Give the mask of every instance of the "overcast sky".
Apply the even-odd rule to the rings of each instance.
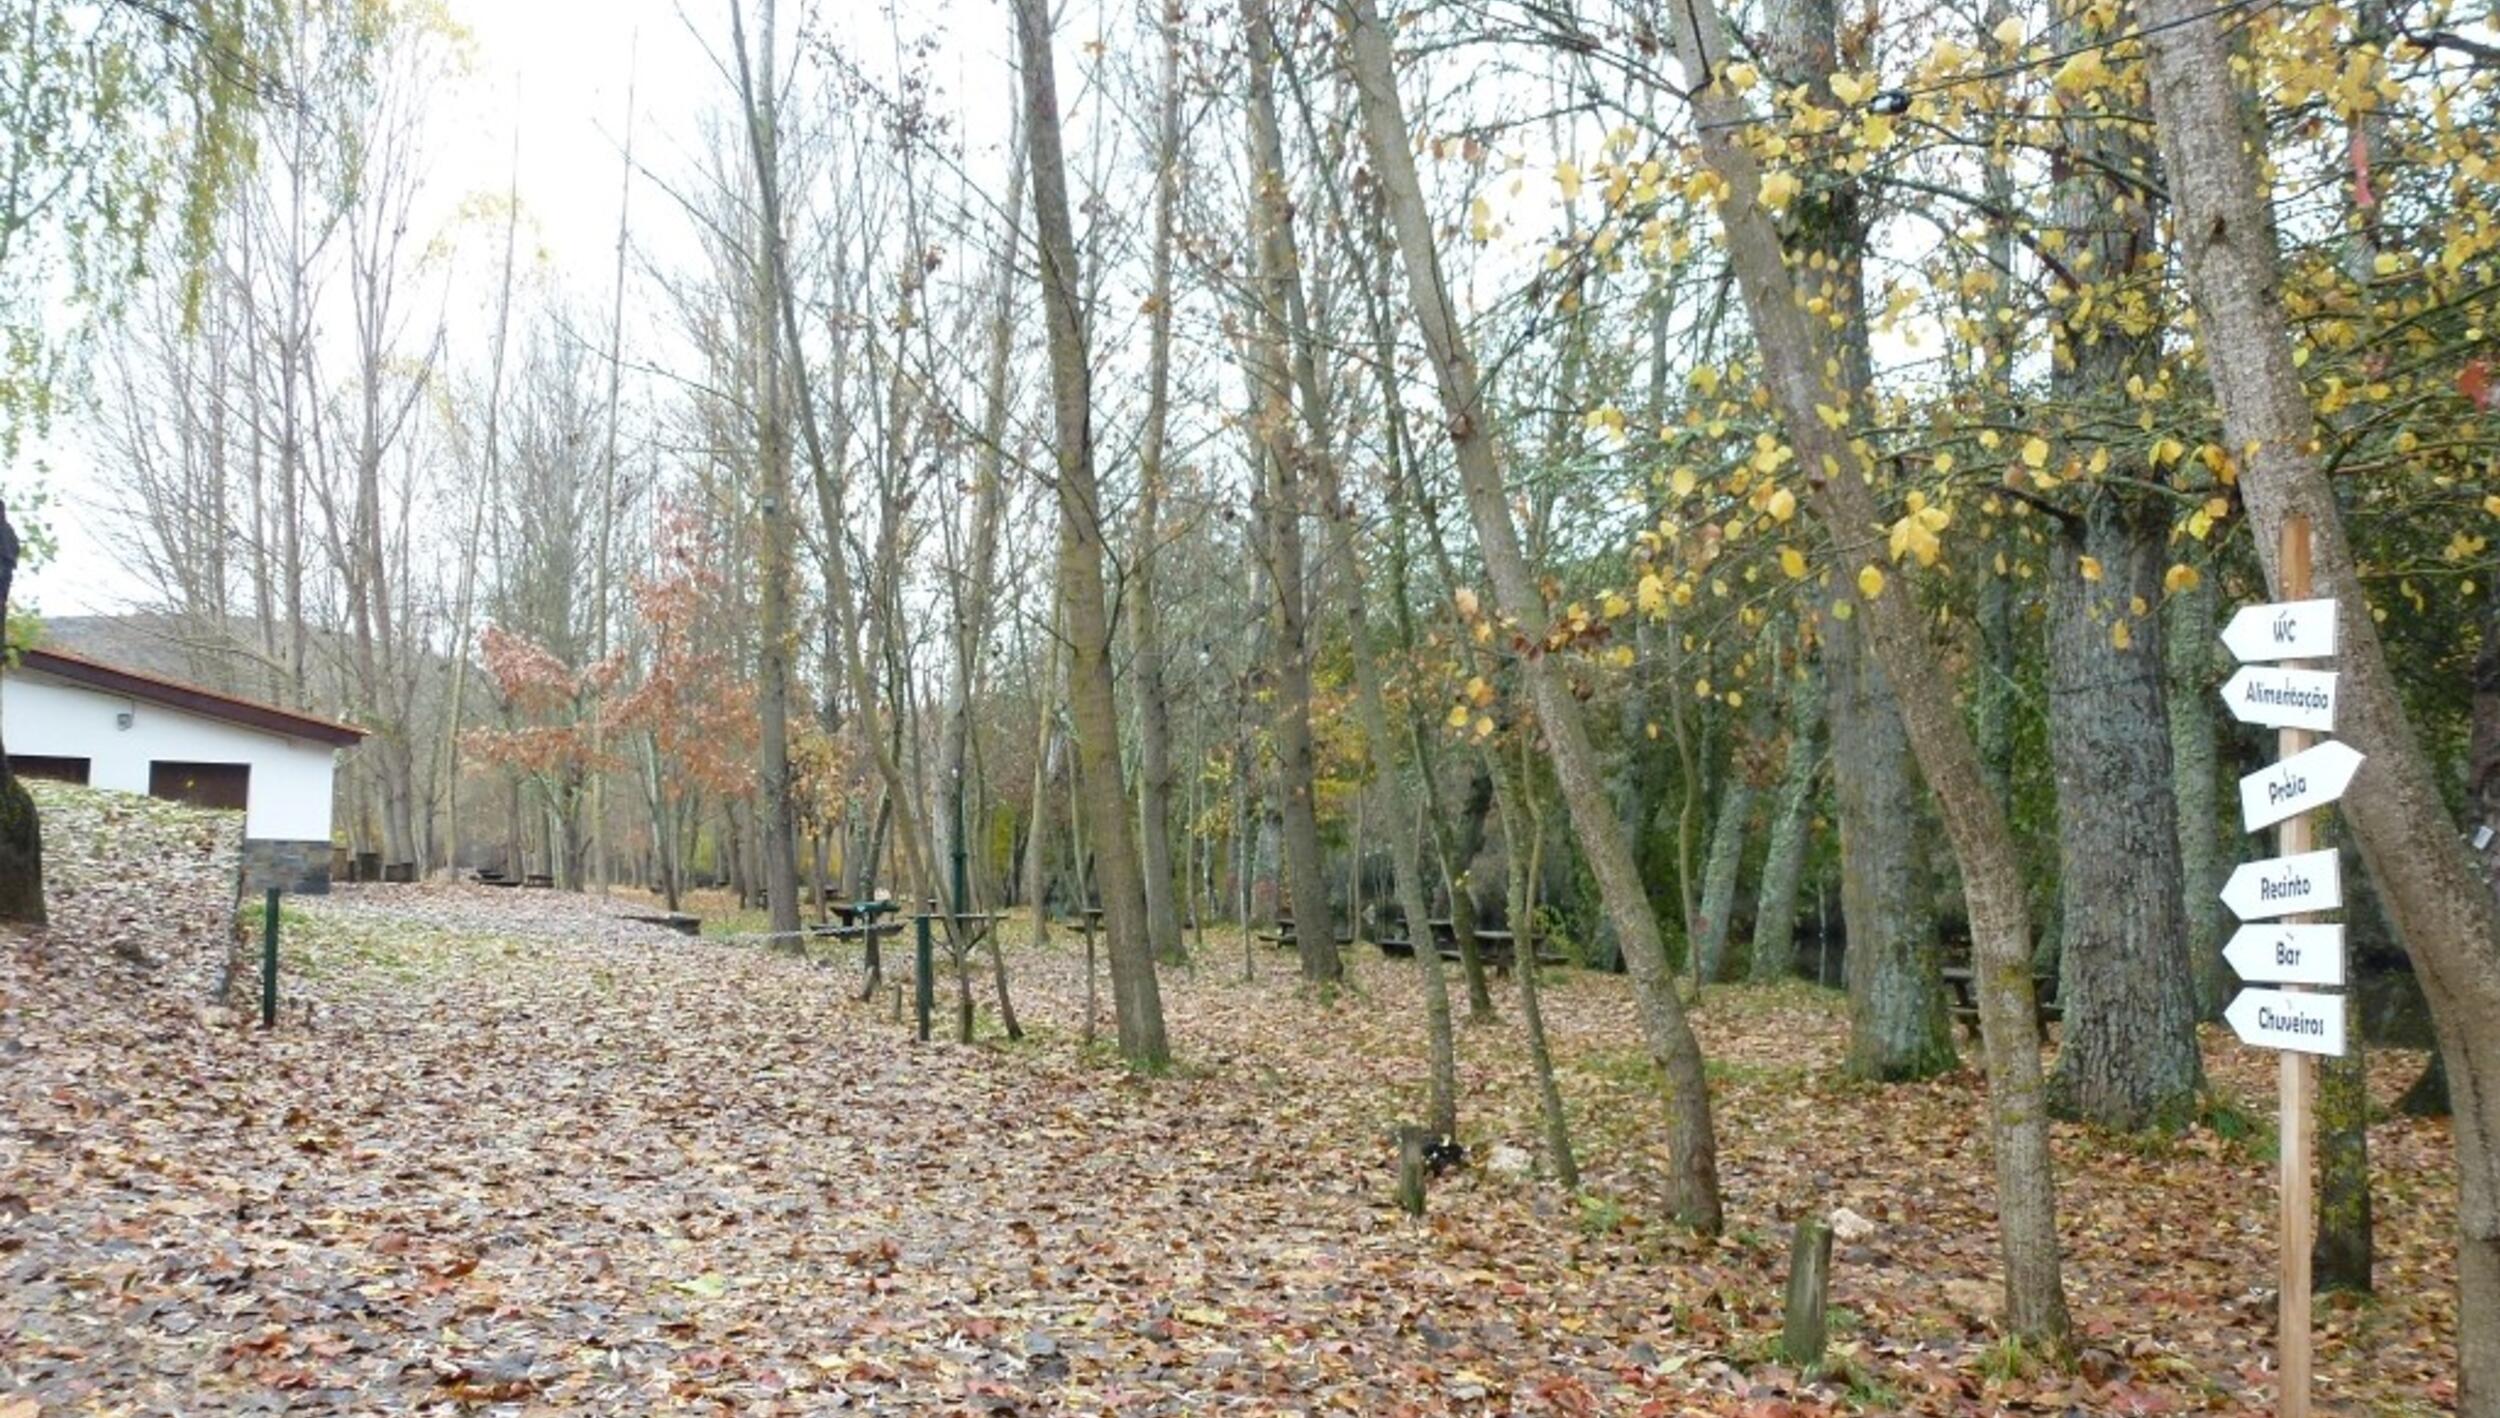
[[[684,170],[701,140],[701,120],[728,102],[729,89],[706,49],[726,52],[728,0],[446,0],[448,11],[475,39],[470,74],[434,99],[429,114],[430,181],[426,201],[435,225],[447,231],[465,199],[504,191],[519,133],[518,186],[525,224],[523,260],[536,256],[582,309],[604,312],[610,297],[629,79],[632,84],[636,165],[665,177]],[[118,564],[103,535],[111,514],[99,501],[86,442],[71,419],[38,452],[48,466],[57,557],[19,581],[20,593],[46,615],[108,613],[129,609],[143,588]],[[933,76],[975,147],[1002,141],[1012,89],[1006,55],[1005,6],[995,0],[898,0],[904,32],[941,35]],[[453,366],[470,364],[488,336],[495,245],[492,235],[471,230],[446,329]],[[697,258],[692,239],[667,195],[638,178],[632,198],[637,258],[666,267]],[[826,0],[818,16],[866,65],[886,69],[891,49],[883,0]],[[1063,86],[1072,85],[1067,56],[1083,37],[1068,25],[1061,33]],[[800,0],[782,0],[785,32],[804,7]],[[627,345],[634,345],[634,297],[629,294]]]

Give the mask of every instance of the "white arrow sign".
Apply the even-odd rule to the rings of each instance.
[[[2341,796],[2365,756],[2340,741],[2330,739],[2242,778],[2240,784],[2245,829],[2254,832],[2301,813],[2333,803]]]
[[[2328,986],[2345,984],[2344,927],[2339,924],[2276,924],[2242,925],[2225,948],[2226,959],[2243,981]]]
[[[2226,1019],[2242,1042],[2262,1047],[2340,1057],[2345,1053],[2345,997],[2339,994],[2301,994],[2269,989],[2243,989],[2226,1009]]]
[[[2221,634],[2223,642],[2241,663],[2330,658],[2336,653],[2337,623],[2333,599],[2318,599],[2247,606],[2237,612]]]
[[[2274,667],[2247,666],[2238,670],[2222,689],[2227,706],[2237,721],[2261,726],[2331,732],[2334,727],[2337,675],[2333,672]]]
[[[2335,850],[2329,849],[2244,863],[2233,871],[2220,896],[2240,920],[2252,920],[2338,909],[2341,905],[2339,856]]]

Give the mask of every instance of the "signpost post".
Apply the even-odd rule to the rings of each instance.
[[[2242,921],[2276,921],[2242,927],[2224,952],[2241,979],[2286,987],[2242,990],[2225,1014],[2241,1041],[2280,1051],[2280,1171],[2279,1416],[2309,1418],[2311,1385],[2312,1105],[2315,1055],[2341,1056],[2345,1049],[2345,998],[2311,989],[2343,984],[2343,927],[2315,922],[2312,913],[2341,906],[2337,853],[2316,849],[2310,813],[2339,799],[2363,757],[2342,743],[2315,737],[2333,729],[2337,677],[2330,672],[2271,662],[2328,659],[2336,652],[2337,607],[2332,599],[2312,599],[2308,519],[2294,515],[2282,524],[2278,570],[2286,602],[2242,608],[2222,633],[2224,644],[2245,665],[2224,688],[2225,703],[2239,720],[2278,728],[2278,762],[2241,780],[2244,825],[2251,832],[2276,827],[2278,857],[2237,868],[2221,896]]]

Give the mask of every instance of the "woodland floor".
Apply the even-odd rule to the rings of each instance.
[[[1623,981],[1557,972],[1547,995],[1588,1180],[1582,1198],[1478,1169],[1438,1187],[1420,1225],[1394,1210],[1387,1129],[1419,1107],[1417,998],[1410,971],[1358,950],[1355,991],[1330,1010],[1298,995],[1286,959],[1262,949],[1249,983],[1235,942],[1165,975],[1165,1004],[1184,1062],[1172,1077],[1140,1081],[1082,1042],[1082,956],[1070,943],[1010,949],[1027,1042],[918,1046],[889,1003],[852,1003],[857,971],[651,932],[554,892],[360,888],[291,904],[285,918],[288,1002],[276,1032],[250,1030],[94,944],[110,912],[0,945],[0,1416],[93,1412],[1665,1413],[2269,1411],[2274,1217],[2268,1136],[2133,1141],[2058,1130],[2067,1275],[2085,1348],[2072,1366],[2046,1370],[1995,1339],[1990,1182],[1976,1073],[1877,1089],[1839,1077],[1840,1021],[1830,998],[1805,988],[1713,991],[1699,1018],[1714,1075],[1730,1232],[1713,1243],[1676,1233],[1653,1205],[1660,1128]],[[2393,1118],[2374,1128],[2381,1299],[2321,1304],[2321,1392],[2329,1413],[2436,1413],[2453,1407],[2452,1176],[2445,1125]],[[1789,1217],[1842,1205],[1876,1223],[1836,1255],[1837,1373],[1811,1382],[1772,1360]],[[1462,1114],[1470,1143],[1535,1143],[1514,997],[1464,1033]],[[2213,1038],[2207,1056],[2221,1096],[2271,1114],[2270,1061]],[[2388,1054],[2373,1082],[2391,1100],[2421,1058]]]

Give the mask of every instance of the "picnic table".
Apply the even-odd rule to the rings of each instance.
[[[1481,959],[1499,975],[1508,975],[1514,966],[1517,950],[1516,935],[1512,930],[1478,927],[1472,931]],[[1457,960],[1463,957],[1456,936],[1454,921],[1448,918],[1435,918],[1428,921],[1438,953],[1446,960]],[[1540,948],[1537,955],[1538,964],[1561,965],[1569,962],[1560,953]]]
[[[1941,978],[1953,996],[1949,1011],[1963,1030],[1966,1040],[1976,1040],[1979,1036],[1979,1014],[1976,990],[1976,971],[1972,966],[1956,964],[1943,967],[1940,971]],[[2034,971],[2034,1023],[2036,1036],[2045,1040],[2047,1024],[2053,1019],[2062,1019],[2062,1004],[2056,999],[2058,980],[2054,973]]]
[[[1293,915],[1281,914],[1275,917],[1273,930],[1259,933],[1258,938],[1282,948],[1299,948]],[[1349,933],[1339,933],[1336,938],[1339,946],[1350,946],[1355,938]]]
[[[682,935],[691,937],[700,935],[701,918],[687,913],[662,911],[646,913],[626,913],[623,919],[638,923],[665,926]]]

